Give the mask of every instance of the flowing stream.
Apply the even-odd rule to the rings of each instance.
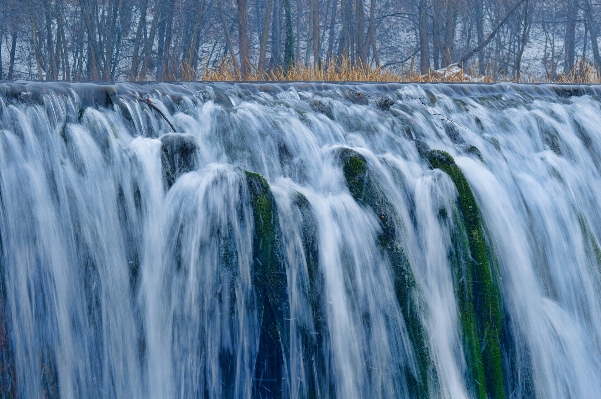
[[[0,83],[0,398],[320,398],[577,399],[601,397],[601,89],[595,86],[350,84],[116,84]]]

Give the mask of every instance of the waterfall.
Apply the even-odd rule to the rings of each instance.
[[[0,83],[0,398],[405,398],[550,399],[601,398],[601,89],[596,86],[447,84],[313,84],[305,83],[76,84]]]

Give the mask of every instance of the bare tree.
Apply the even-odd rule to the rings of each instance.
[[[585,3],[588,26],[589,33],[591,40],[591,48],[592,48],[595,65],[598,71],[601,72],[601,58],[599,52],[598,44],[597,39],[597,34],[594,16],[594,11],[590,0],[585,0]]]
[[[427,74],[430,69],[429,35],[429,19],[427,11],[428,7],[428,0],[418,0],[418,5],[417,9],[418,15],[419,45],[420,45],[420,72],[423,74]]]
[[[566,4],[567,8],[566,13],[565,36],[565,57],[564,72],[567,74],[573,70],[574,66],[575,51],[577,14],[579,5],[577,0],[566,0]]]

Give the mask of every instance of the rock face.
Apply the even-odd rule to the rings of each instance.
[[[196,153],[198,146],[196,138],[192,134],[171,133],[163,135],[160,139],[162,144],[161,160],[164,180],[168,189],[174,184],[178,177],[185,173],[189,172],[195,169],[197,164]]]
[[[503,378],[502,351],[503,306],[497,268],[492,255],[487,247],[480,212],[468,182],[450,154],[439,150],[432,150],[427,153],[427,159],[432,167],[442,170],[451,178],[458,192],[458,197],[454,217],[455,233],[453,237],[453,253],[452,259],[455,289],[458,300],[463,334],[462,339],[468,365],[468,386],[472,387],[474,397],[484,399],[488,398],[501,399],[505,398]]]
[[[264,397],[279,398],[286,396],[282,385],[284,369],[284,359],[288,359],[287,346],[290,335],[288,325],[285,318],[289,311],[285,265],[282,261],[278,215],[274,199],[267,180],[259,174],[245,171],[246,179],[252,205],[254,225],[252,279],[257,291],[262,318],[259,347],[255,365],[255,381],[253,385],[253,398],[260,398]]]
[[[339,152],[339,157],[342,163],[345,180],[351,194],[356,201],[362,205],[370,208],[377,216],[382,231],[378,238],[378,243],[383,252],[387,255],[391,264],[396,297],[402,312],[415,357],[415,371],[408,367],[405,371],[410,398],[429,398],[429,381],[432,376],[431,362],[425,329],[419,313],[423,306],[422,294],[417,286],[411,266],[402,246],[402,238],[397,226],[394,221],[398,219],[393,206],[385,196],[381,188],[371,174],[365,157],[353,150],[345,148]]]

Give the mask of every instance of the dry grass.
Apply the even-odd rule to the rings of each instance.
[[[410,68],[397,72],[381,67],[374,68],[351,64],[348,59],[343,59],[337,63],[330,63],[326,68],[320,68],[316,66],[305,66],[301,64],[291,67],[287,72],[283,68],[267,71],[254,70],[243,80],[239,70],[235,69],[225,57],[216,68],[206,68],[204,74],[199,74],[187,65],[183,65],[181,71],[181,81],[240,81],[244,80],[254,82],[311,81],[334,82],[415,82],[419,83],[446,82],[456,83],[469,82],[493,83],[498,82],[517,82],[514,76],[493,76],[490,72],[483,75],[472,69],[465,71],[457,65],[451,65],[444,70],[432,71],[425,75],[418,73],[412,61]],[[553,78],[549,76],[540,77],[528,76],[521,76],[520,83],[568,83],[597,84],[601,83],[601,76],[596,68],[591,64],[580,60],[571,72],[567,74],[560,74]]]

